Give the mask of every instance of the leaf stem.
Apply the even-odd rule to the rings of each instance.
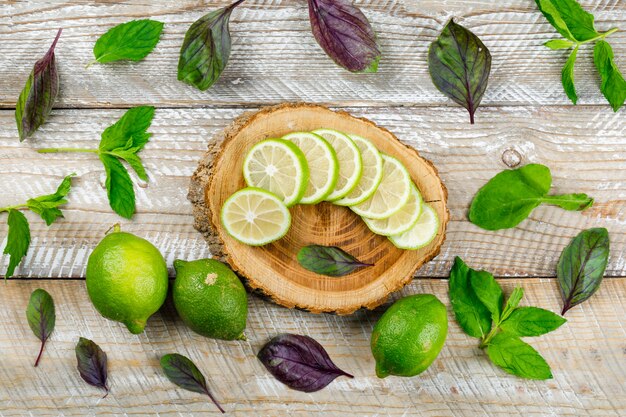
[[[221,406],[217,400],[215,399],[211,393],[208,388],[204,387],[205,392],[207,395],[211,400],[223,414],[225,411]]]
[[[616,27],[609,30],[603,33],[601,33],[597,36],[587,40],[579,42],[577,40],[576,43],[577,45],[581,45],[599,40],[604,39],[619,30],[620,29]]]
[[[84,68],[87,69],[92,65],[98,62],[98,61],[99,60],[95,59],[86,64]]]
[[[99,153],[99,150],[95,149],[72,148],[43,148],[36,151],[39,153],[57,153],[72,152],[93,153]]]
[[[41,343],[41,346],[38,355],[34,364],[34,367],[37,367],[42,356],[43,351],[44,349],[45,343],[47,339],[43,339]]]
[[[1,208],[0,207],[0,212],[4,212],[7,211],[7,212],[13,209],[18,210],[29,207],[25,204],[18,204],[20,205],[9,206]]]

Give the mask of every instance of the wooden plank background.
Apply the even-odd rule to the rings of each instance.
[[[0,292],[0,416],[169,415],[197,416],[217,411],[201,396],[179,390],[163,378],[157,363],[162,354],[176,351],[190,356],[206,372],[213,390],[231,415],[419,416],[617,416],[626,415],[626,123],[623,111],[614,114],[600,93],[589,47],[580,52],[575,73],[581,104],[570,105],[558,81],[566,53],[551,51],[540,44],[558,36],[530,0],[358,1],[380,36],[384,56],[378,74],[354,75],[333,65],[312,38],[304,0],[247,0],[232,15],[233,52],[227,68],[216,86],[203,93],[175,80],[177,56],[186,28],[202,14],[228,3],[223,1],[0,1],[0,206],[18,203],[31,196],[50,192],[66,173],[78,173],[64,218],[49,228],[30,213],[32,241],[28,256]],[[366,117],[387,128],[436,164],[449,190],[451,218],[447,240],[440,255],[417,272],[418,279],[397,295],[432,292],[448,305],[446,277],[456,254],[475,267],[487,269],[500,277],[506,291],[521,285],[527,290],[526,303],[558,311],[560,303],[555,277],[555,264],[563,247],[584,227],[606,226],[611,234],[611,258],[602,288],[590,301],[568,313],[568,323],[554,333],[530,341],[551,363],[555,379],[545,382],[526,381],[508,375],[491,365],[450,316],[450,334],[440,357],[421,377],[376,379],[369,349],[369,333],[384,309],[342,317],[287,310],[251,295],[247,342],[218,342],[197,336],[183,326],[169,303],[153,318],[144,334],[133,337],[120,325],[101,318],[88,301],[82,281],[88,254],[112,224],[123,220],[110,211],[106,198],[103,167],[92,155],[38,154],[36,148],[61,146],[96,147],[102,130],[133,105],[152,104],[158,108],[151,129],[154,137],[142,153],[151,181],[136,188],[138,212],[132,222],[122,221],[122,228],[153,241],[169,261],[211,256],[206,244],[192,226],[191,204],[186,200],[188,180],[213,135],[244,111],[288,100],[319,102]],[[515,230],[486,232],[466,222],[467,207],[477,189],[493,175],[516,161],[546,163],[552,170],[554,192],[585,192],[597,198],[595,207],[581,214],[542,206]],[[447,101],[429,82],[426,57],[428,46],[451,16],[471,29],[487,44],[494,58],[489,86],[473,127],[465,111]],[[325,346],[338,365],[355,374],[355,380],[339,379],[321,392],[306,395],[287,389],[266,373],[254,355],[266,340],[283,330],[313,336]],[[35,60],[46,51],[58,27],[65,28],[56,52],[63,86],[51,118],[32,139],[19,143],[14,118],[15,101]],[[167,22],[159,45],[143,62],[85,66],[96,38],[114,24],[145,16]],[[38,345],[23,316],[30,292],[39,286],[51,292],[57,304],[58,324],[39,368],[31,368]],[[73,349],[79,335],[92,338],[109,353],[112,393],[105,399],[78,378]],[[626,2],[619,0],[581,1],[595,15],[598,29],[624,28],[610,38],[621,69],[626,70]],[[0,224],[0,244],[6,244],[6,224]],[[0,257],[0,271],[7,269],[8,256]]]

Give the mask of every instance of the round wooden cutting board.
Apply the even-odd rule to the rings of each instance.
[[[220,256],[254,288],[261,291],[283,306],[300,308],[315,312],[334,312],[340,314],[349,314],[362,307],[373,308],[383,303],[389,294],[401,288],[410,281],[418,268],[437,254],[444,240],[449,214],[447,207],[447,191],[431,162],[423,158],[413,149],[403,144],[390,132],[368,120],[354,117],[343,111],[332,111],[320,105],[288,103],[261,109],[254,113],[244,114],[216,138],[192,179],[189,197],[194,205],[195,227],[205,235],[214,254]],[[282,136],[293,131],[310,131],[319,128],[330,128],[365,137],[374,143],[380,151],[396,157],[404,163],[426,201],[436,210],[441,224],[438,235],[428,246],[416,251],[396,249],[387,238],[373,234],[360,218],[348,208],[325,203],[314,205],[297,205],[291,209],[292,225],[287,235],[278,241],[261,247],[252,247],[238,242],[226,233],[219,218],[222,205],[227,198],[245,185],[242,173],[242,163],[249,149],[260,140]],[[376,264],[342,277],[329,277],[313,273],[301,267],[295,258],[299,248],[311,244],[338,246],[363,262]]]

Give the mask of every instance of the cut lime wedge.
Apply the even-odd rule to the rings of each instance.
[[[388,218],[400,210],[407,202],[410,196],[412,183],[408,172],[401,162],[395,158],[382,153],[383,163],[383,177],[378,187],[371,197],[359,204],[349,207],[360,216],[378,220]]]
[[[359,136],[353,135],[349,135],[358,148],[361,154],[363,168],[361,177],[356,186],[348,195],[338,200],[334,200],[333,203],[338,205],[347,206],[359,204],[369,198],[376,190],[382,179],[383,171],[383,161],[381,156],[376,147],[368,140]]]
[[[335,188],[331,194],[325,198],[328,201],[333,201],[344,197],[348,194],[355,188],[361,177],[362,171],[362,162],[359,149],[355,143],[346,135],[340,132],[329,129],[319,129],[312,132],[324,138],[334,149],[339,162],[339,176]]]
[[[327,198],[334,189],[338,179],[339,173],[339,163],[335,152],[332,146],[323,138],[315,134],[308,132],[296,132],[283,136],[283,139],[287,140],[295,144],[302,151],[306,158],[309,169],[309,181],[304,195],[299,202],[301,204],[315,204],[322,201]]]
[[[285,204],[275,195],[262,189],[249,187],[238,191],[228,198],[223,205],[221,213],[221,219],[224,227],[231,236],[240,242],[254,246],[260,246],[282,238],[289,230],[291,223],[291,215]]]
[[[371,231],[377,234],[385,236],[389,236],[401,234],[409,230],[418,220],[421,214],[422,208],[422,199],[420,194],[415,185],[411,183],[411,191],[409,199],[405,205],[396,213],[385,219],[378,220],[362,217],[362,219]]]
[[[438,233],[439,227],[439,220],[436,213],[432,207],[427,204],[423,204],[422,213],[413,227],[404,233],[398,235],[390,236],[389,239],[396,247],[403,249],[409,249],[413,250],[421,248],[431,243]]]
[[[243,175],[248,186],[261,188],[274,194],[278,197],[289,207],[299,202],[305,193],[307,188],[309,177],[309,171],[305,155],[295,144],[283,139],[268,139],[255,144],[246,156],[243,167]]]

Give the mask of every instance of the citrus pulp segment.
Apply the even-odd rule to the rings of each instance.
[[[309,171],[305,155],[295,144],[283,139],[266,139],[254,145],[245,158],[243,169],[243,175],[248,186],[260,188],[273,193],[283,201],[285,205],[289,207],[298,203],[306,191],[309,178]]]
[[[354,189],[344,197],[338,200],[334,200],[333,203],[338,205],[347,206],[358,204],[369,198],[376,190],[382,178],[383,170],[382,171],[383,162],[382,158],[376,147],[368,140],[356,135],[349,135],[361,153],[362,163],[362,175]]]
[[[413,227],[404,233],[398,235],[390,236],[389,239],[396,247],[403,249],[419,249],[429,244],[437,235],[439,227],[439,220],[437,215],[433,208],[427,204],[423,204],[422,213]]]
[[[335,152],[332,146],[324,139],[320,136],[309,132],[296,132],[283,136],[283,138],[295,144],[302,151],[306,158],[309,171],[309,179],[305,193],[298,203],[302,204],[315,204],[324,200],[334,189],[338,179],[339,171],[339,163]]]
[[[378,187],[371,197],[359,204],[349,207],[358,215],[372,219],[384,219],[389,217],[399,211],[407,202],[410,196],[412,183],[409,173],[399,160],[388,155],[382,154],[383,162],[383,177]]]
[[[361,155],[358,147],[348,136],[340,132],[330,129],[318,129],[312,132],[324,138],[334,149],[339,162],[339,176],[335,188],[331,194],[325,198],[328,201],[333,201],[342,198],[351,192],[356,186],[360,179],[363,170]]]
[[[408,201],[399,211],[387,218],[379,220],[362,217],[362,219],[371,231],[379,235],[388,236],[401,234],[409,230],[418,220],[421,214],[422,208],[422,197],[414,184],[411,184],[411,193]]]
[[[260,246],[282,238],[289,230],[291,223],[291,215],[285,204],[275,195],[265,190],[258,188],[249,187],[238,191],[228,198],[222,207],[221,219],[225,229],[235,239],[243,243],[254,246]]]

